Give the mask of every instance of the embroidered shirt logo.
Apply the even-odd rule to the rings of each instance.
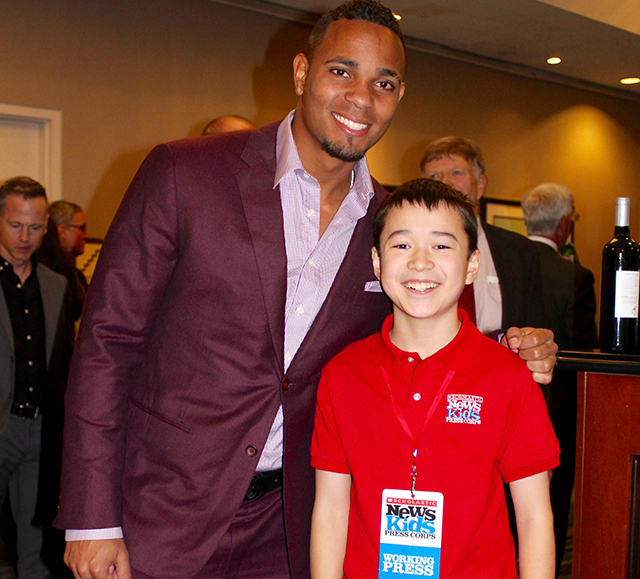
[[[447,413],[446,422],[469,424],[481,424],[481,409],[483,401],[483,397],[464,394],[449,394],[447,397]]]

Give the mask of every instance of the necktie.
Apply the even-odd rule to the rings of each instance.
[[[465,285],[464,289],[459,299],[458,306],[464,310],[468,315],[471,321],[475,326],[476,322],[476,314],[474,292],[473,283]]]

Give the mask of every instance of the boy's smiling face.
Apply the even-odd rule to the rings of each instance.
[[[443,322],[457,324],[457,303],[465,284],[472,283],[477,274],[480,254],[477,250],[468,258],[468,238],[463,226],[463,219],[457,211],[442,204],[428,211],[424,206],[405,203],[401,207],[393,208],[388,212],[380,240],[380,255],[374,247],[372,253],[374,270],[385,292],[394,304],[394,325],[429,319],[436,323]]]

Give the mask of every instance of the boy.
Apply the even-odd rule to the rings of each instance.
[[[382,204],[374,223],[373,263],[376,274],[393,305],[393,314],[386,319],[380,332],[348,347],[325,367],[320,383],[311,453],[316,475],[316,496],[312,522],[311,561],[313,579],[346,577],[350,579],[418,575],[435,577],[516,579],[515,553],[508,522],[502,480],[509,482],[517,516],[521,579],[552,579],[554,574],[554,548],[548,472],[559,464],[559,451],[540,389],[517,356],[481,334],[456,305],[465,285],[473,282],[478,271],[477,224],[471,204],[448,185],[420,178],[402,186]]]

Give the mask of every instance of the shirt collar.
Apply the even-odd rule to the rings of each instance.
[[[553,248],[556,253],[558,253],[558,248],[556,243],[550,239],[546,237],[537,235],[529,235],[528,238],[532,241],[539,242],[549,246]]]
[[[426,360],[437,358],[448,368],[459,374],[466,374],[473,364],[483,336],[470,320],[464,310],[458,308],[458,319],[462,321],[460,329],[452,341]],[[393,313],[384,320],[379,336],[377,348],[381,363],[387,368],[392,368],[397,358],[411,356],[417,360],[422,361],[418,353],[405,352],[393,344],[390,339],[389,332],[393,326]]]
[[[276,153],[276,168],[274,180],[274,189],[279,185],[284,176],[290,173],[302,174],[306,173],[299,156],[296,144],[293,136],[291,127],[295,113],[293,109],[283,120],[278,127]],[[374,195],[372,182],[366,157],[364,157],[354,165],[355,177],[352,190],[356,192],[360,203],[365,205],[365,213],[370,200]]]

